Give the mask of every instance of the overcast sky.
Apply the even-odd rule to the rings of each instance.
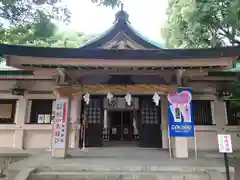
[[[153,40],[160,41],[160,29],[166,18],[166,11],[168,4],[168,0],[124,0],[124,10],[128,12],[130,21],[133,27],[139,31],[139,32]],[[83,32],[89,34],[98,34],[108,29],[112,24],[115,18],[115,13],[120,9],[113,9],[105,7],[99,7],[91,3],[91,0],[68,0],[67,3],[68,7],[72,13],[72,17],[70,27],[77,31]]]

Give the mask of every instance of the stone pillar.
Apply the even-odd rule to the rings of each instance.
[[[71,116],[70,114],[71,119],[70,136],[69,143],[70,141],[69,146],[71,148],[79,148],[79,143],[80,129],[80,118],[81,100],[81,95],[75,95],[72,100],[71,103]]]
[[[15,121],[17,128],[15,131],[14,138],[14,148],[24,149],[23,148],[24,138],[24,134],[23,125],[25,124],[27,116],[28,102],[28,101],[27,97],[23,96],[22,98],[21,96],[17,102],[16,108]]]
[[[56,93],[57,99],[58,100],[62,99],[66,99],[68,100],[66,121],[65,127],[65,131],[63,132],[65,132],[64,147],[62,148],[56,148],[55,145],[55,141],[54,143],[55,138],[53,137],[52,153],[52,157],[55,158],[66,158],[68,154],[68,152],[69,146],[68,148],[69,140],[69,132],[70,126],[69,128],[70,122],[71,105],[71,97],[60,97],[58,93]],[[53,129],[54,128],[56,127],[53,124]],[[54,121],[53,123],[55,123]],[[54,129],[53,130],[54,133]],[[56,104],[57,106],[57,103]]]
[[[104,129],[108,129],[108,120],[107,113],[107,109],[104,109],[104,126],[103,124],[104,128]]]
[[[78,97],[77,95],[77,104],[76,119],[75,134],[75,147],[73,148],[79,148],[80,136],[80,125],[81,113],[82,101],[82,97],[81,93]]]
[[[188,158],[188,145],[187,141],[188,141],[187,137],[175,137],[171,138],[173,139],[173,144],[172,142],[173,146],[172,146],[173,148],[173,155],[177,158]],[[185,70],[178,70],[177,73],[177,82],[178,86],[182,86],[182,79],[184,71]]]
[[[109,120],[108,115],[108,111],[105,107],[104,111],[103,124],[103,140],[105,141],[109,141],[109,131],[110,133],[109,126]]]
[[[169,148],[168,131],[168,103],[167,96],[161,96],[161,121],[162,137],[162,147],[163,149],[167,149]]]
[[[133,113],[133,138],[134,140],[138,140],[139,138],[139,134],[138,124],[137,120],[138,122],[137,116],[137,112],[134,108]]]
[[[226,131],[225,127],[226,127],[227,122],[227,118],[226,105],[225,101],[220,100],[216,99],[211,103],[213,104],[212,107],[212,111],[213,117],[212,117],[214,121],[216,124],[216,126],[218,133],[225,133]]]
[[[172,142],[173,146],[173,153],[174,157],[179,158],[188,158],[188,150],[187,137],[175,137],[173,138],[174,140],[173,144]]]

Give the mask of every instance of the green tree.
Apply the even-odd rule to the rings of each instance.
[[[0,10],[0,33],[1,31],[0,43],[19,44],[26,44],[44,46],[54,46],[61,47],[65,46],[70,47],[77,47],[84,42],[85,42],[92,37],[81,33],[71,32],[70,37],[66,37],[66,32],[64,36],[57,34],[58,29],[54,23],[54,21],[61,21],[67,24],[70,20],[71,14],[67,8],[67,7],[61,4],[62,0],[0,0],[1,5]],[[94,3],[98,5],[110,6],[114,7],[119,5],[120,0],[90,0]]]
[[[57,29],[57,28],[54,24],[50,22],[45,22],[47,23],[32,23],[30,24],[13,26],[5,28],[0,28],[1,35],[0,40],[1,43],[16,44],[32,44],[34,41],[39,40],[43,40],[48,38],[52,36],[56,33]],[[40,32],[41,27],[45,27],[45,30],[41,32],[41,30]]]
[[[64,30],[66,31],[59,31],[54,35],[46,39],[39,41],[37,41],[33,42],[33,44],[41,46],[52,47],[61,47],[74,48],[78,48],[83,44],[94,37],[93,35],[87,35],[83,33],[69,30]]]
[[[240,0],[170,0],[168,9],[167,14],[168,18],[165,26],[162,30],[162,34],[166,41],[167,46],[173,48],[193,48],[216,47],[230,45],[234,46],[236,45],[240,45]]]
[[[1,22],[5,24],[7,23],[10,25],[23,25],[35,22],[38,22],[42,20],[42,19],[49,20],[51,19],[60,20],[64,22],[69,22],[71,13],[69,11],[66,6],[62,5],[62,0],[0,0],[1,5],[0,8],[0,17],[2,21]]]
[[[98,5],[108,6],[115,7],[120,5],[121,1],[122,0],[91,0],[92,2]]]
[[[19,43],[21,44],[30,42],[34,40],[41,40],[45,38],[51,37],[56,31],[56,27],[53,22],[56,21],[61,21],[65,23],[69,23],[71,14],[66,6],[62,5],[61,0],[0,0],[0,30],[1,34],[0,41],[2,43],[12,43],[14,44]]]
[[[67,47],[76,48],[80,46],[87,41],[94,37],[93,35],[87,35],[83,33],[73,31],[69,30],[61,30],[61,31],[54,26],[55,27],[49,27],[51,30],[54,29],[54,32],[53,32],[47,36],[43,35],[36,35],[34,30],[36,29],[32,28],[25,28],[27,27],[21,28],[10,28],[6,30],[4,30],[5,35],[0,37],[0,43],[17,44],[22,44],[39,46],[48,47]]]

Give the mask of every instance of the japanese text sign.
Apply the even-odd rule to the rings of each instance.
[[[231,137],[229,134],[218,134],[218,138],[219,152],[222,153],[231,153],[233,152],[232,148]]]
[[[65,144],[66,138],[66,128],[68,108],[68,100],[57,100],[56,102],[55,109],[54,126],[54,135],[54,148],[64,148],[66,143]]]

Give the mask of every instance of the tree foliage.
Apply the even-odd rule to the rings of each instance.
[[[170,0],[168,9],[167,14],[168,18],[165,26],[162,32],[165,39],[168,47],[177,48],[195,48],[212,47],[216,47],[230,45],[234,46],[236,45],[240,45],[240,0]]]
[[[0,43],[19,44],[26,44],[42,46],[67,47],[78,47],[92,37],[81,33],[73,32],[66,32],[59,34],[58,30],[53,21],[61,21],[67,24],[70,22],[71,13],[63,3],[63,0],[0,0]],[[91,0],[94,4],[114,7],[119,5],[120,0]]]
[[[18,44],[28,44],[34,41],[35,40],[43,40],[48,38],[52,36],[56,33],[57,29],[57,27],[52,23],[47,22],[45,23],[34,23],[23,25],[18,25],[10,27],[4,28],[0,28],[1,34],[0,41],[1,43]],[[40,30],[44,27],[46,28],[44,30]]]
[[[39,46],[50,47],[59,47],[74,48],[78,48],[86,42],[94,37],[93,35],[87,35],[83,33],[79,32],[72,31],[68,30],[69,31],[64,31],[58,32],[53,36],[43,40],[38,40],[31,43]]]
[[[68,30],[64,30],[60,31],[61,30],[56,30],[53,35],[46,37],[36,37],[34,33],[34,29],[20,28],[13,28],[4,31],[5,35],[0,37],[0,43],[16,44],[25,45],[44,47],[57,47],[74,48],[78,48],[86,42],[94,37],[94,35],[87,35],[83,33]],[[0,63],[5,59],[1,58],[0,58]]]
[[[83,33],[68,30],[60,31],[54,26],[55,27],[49,27],[51,30],[51,34],[46,35],[46,34],[42,35],[40,34],[36,35],[35,26],[31,27],[30,25],[26,25],[26,27],[22,27],[10,28],[6,30],[5,30],[1,33],[5,33],[4,36],[0,36],[0,43],[17,44],[33,45],[37,46],[50,47],[67,47],[76,48],[78,47],[90,39],[94,37],[93,35],[87,35]]]
[[[23,25],[35,22],[35,23],[44,20],[42,19],[47,20],[53,19],[60,20],[65,22],[69,22],[71,13],[69,11],[66,6],[62,5],[62,0],[0,0],[0,17],[2,21],[2,23],[7,23],[10,25]]]
[[[121,1],[122,0],[91,0],[92,2],[98,5],[108,6],[115,7],[120,5]]]
[[[60,21],[65,23],[69,23],[70,21],[71,14],[67,8],[67,7],[62,4],[60,0],[0,0],[0,30],[1,34],[0,41],[1,43],[22,44],[27,44],[32,42],[46,39],[54,35],[56,31],[57,27],[55,26],[54,21]]]

